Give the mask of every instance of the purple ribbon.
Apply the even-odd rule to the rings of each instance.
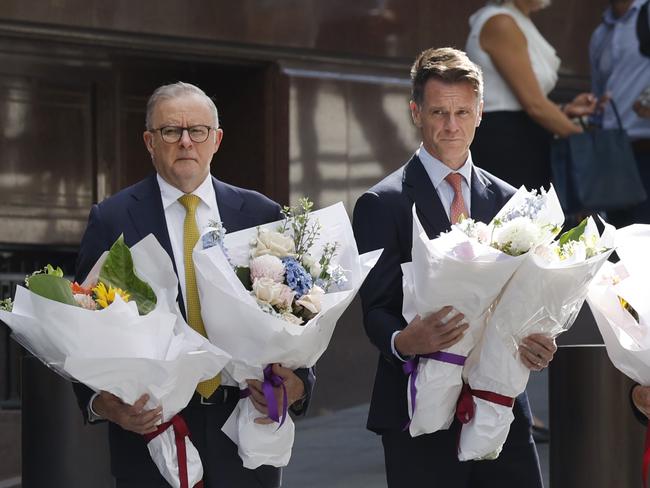
[[[416,385],[417,371],[420,358],[432,359],[438,361],[461,366],[465,365],[466,356],[441,351],[417,356],[405,362],[402,367],[405,374],[409,375],[411,403],[411,418],[415,411],[417,390]],[[410,426],[411,420],[409,420],[403,430],[407,430]]]
[[[283,378],[273,373],[271,363],[264,368],[264,381],[262,384],[262,389],[267,403],[268,413],[268,417],[276,422],[280,422],[280,428],[286,420],[288,409],[288,400],[287,393]],[[274,393],[274,387],[282,387],[283,395],[283,400],[282,413],[281,418],[278,412],[276,399]]]
[[[268,417],[274,421],[280,423],[278,429],[283,425],[286,419],[288,411],[288,398],[286,388],[282,377],[273,373],[271,363],[264,368],[264,380],[262,384],[262,390],[267,404],[268,412]],[[276,387],[281,387],[283,392],[283,402],[282,415],[280,416],[277,406],[277,402],[273,390]],[[251,392],[249,388],[240,389],[239,398],[243,399],[251,396]]]

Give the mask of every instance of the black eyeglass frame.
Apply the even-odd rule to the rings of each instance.
[[[181,139],[184,131],[187,131],[191,141],[195,143],[202,143],[206,141],[209,137],[211,130],[216,130],[219,128],[201,124],[191,126],[187,127],[177,126],[169,125],[171,126],[163,126],[159,128],[149,129],[148,132],[153,133],[159,132],[162,140],[166,143],[170,144],[174,144],[178,143]],[[177,138],[172,141],[166,139],[163,133],[164,129],[179,129],[180,131]],[[203,128],[207,129],[206,137],[200,140],[196,140],[192,135],[191,130],[197,128]]]

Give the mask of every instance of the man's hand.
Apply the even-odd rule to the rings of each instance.
[[[447,348],[455,344],[462,339],[469,325],[463,322],[464,314],[456,313],[446,320],[444,320],[453,310],[452,306],[447,306],[423,319],[418,314],[395,338],[395,347],[398,353],[403,356],[408,356],[433,353]]]
[[[149,395],[142,395],[133,405],[129,405],[123,402],[116,396],[102,390],[99,395],[95,398],[92,405],[92,409],[103,418],[115,423],[125,430],[131,431],[140,434],[150,433],[156,430],[156,426],[162,420],[162,407],[159,406],[152,410],[144,410],[144,406],[149,399]]]
[[[636,385],[632,391],[632,399],[634,404],[639,411],[644,415],[650,419],[650,387],[640,385]]]
[[[287,392],[287,398],[288,404],[287,408],[297,401],[303,398],[305,393],[303,381],[290,369],[286,368],[277,363],[272,365],[272,370],[274,374],[282,378]],[[268,417],[268,405],[262,389],[262,382],[258,380],[248,379],[247,383],[251,393],[250,398],[255,408],[266,416],[255,419],[255,423],[262,424],[267,424],[275,422]],[[278,412],[283,412],[283,396],[282,387],[274,387],[273,389]]]
[[[552,359],[557,349],[554,339],[542,334],[531,334],[522,340],[519,349],[520,357],[523,364],[529,369],[533,371],[540,371],[547,367]]]

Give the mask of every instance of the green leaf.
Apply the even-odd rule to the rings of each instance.
[[[99,280],[106,285],[116,288],[120,288],[129,294],[131,300],[136,302],[140,315],[144,315],[152,311],[155,307],[157,301],[156,296],[152,288],[145,282],[139,278],[135,273],[131,252],[125,242],[122,234],[113,245],[110,250],[100,272]]]
[[[29,277],[29,290],[38,295],[61,303],[78,306],[71,291],[71,282],[61,277],[49,274],[39,274]]]
[[[587,226],[588,218],[585,218],[575,227],[566,232],[561,235],[559,241],[559,245],[562,246],[570,241],[578,241],[583,234]]]
[[[242,266],[235,267],[235,272],[240,281],[247,290],[252,290],[252,282],[250,276],[250,268]]]

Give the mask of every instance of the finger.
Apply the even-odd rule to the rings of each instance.
[[[461,340],[464,336],[468,326],[467,324],[463,324],[462,326],[448,334],[445,335],[439,338],[439,345],[438,350],[445,349],[450,346],[455,344]]]
[[[255,408],[261,413],[265,415],[268,415],[268,409],[265,403],[263,404],[256,400],[252,397],[249,397]]]
[[[545,356],[549,353],[552,355],[557,349],[554,339],[544,335],[538,334],[533,334],[525,338],[521,341],[525,344],[536,353]]]
[[[258,391],[262,391],[262,382],[259,380],[251,379],[247,379],[246,381],[249,387],[249,388],[254,389]]]
[[[283,367],[280,363],[276,363],[272,365],[272,369],[273,373],[285,379],[295,375],[294,371],[288,368]]]
[[[530,360],[526,356],[522,354],[521,356],[520,354],[520,359],[526,368],[533,371],[537,371],[541,370],[541,366]]]
[[[267,417],[259,417],[254,420],[254,423],[258,424],[267,425],[273,423],[274,421]]]
[[[156,422],[158,419],[162,418],[162,408],[158,406],[157,408],[131,417],[131,421],[134,425],[143,427],[151,424]]]
[[[149,395],[147,394],[143,394],[133,405],[131,408],[136,413],[140,413],[149,399]]]
[[[442,325],[438,327],[439,335],[443,335],[454,332],[461,328],[466,328],[470,326],[466,323],[461,321],[465,320],[464,319],[464,315],[458,314],[446,324]]]
[[[435,321],[439,322],[440,321],[450,313],[453,309],[454,308],[450,306],[446,306],[428,316],[425,320],[428,321]]]

